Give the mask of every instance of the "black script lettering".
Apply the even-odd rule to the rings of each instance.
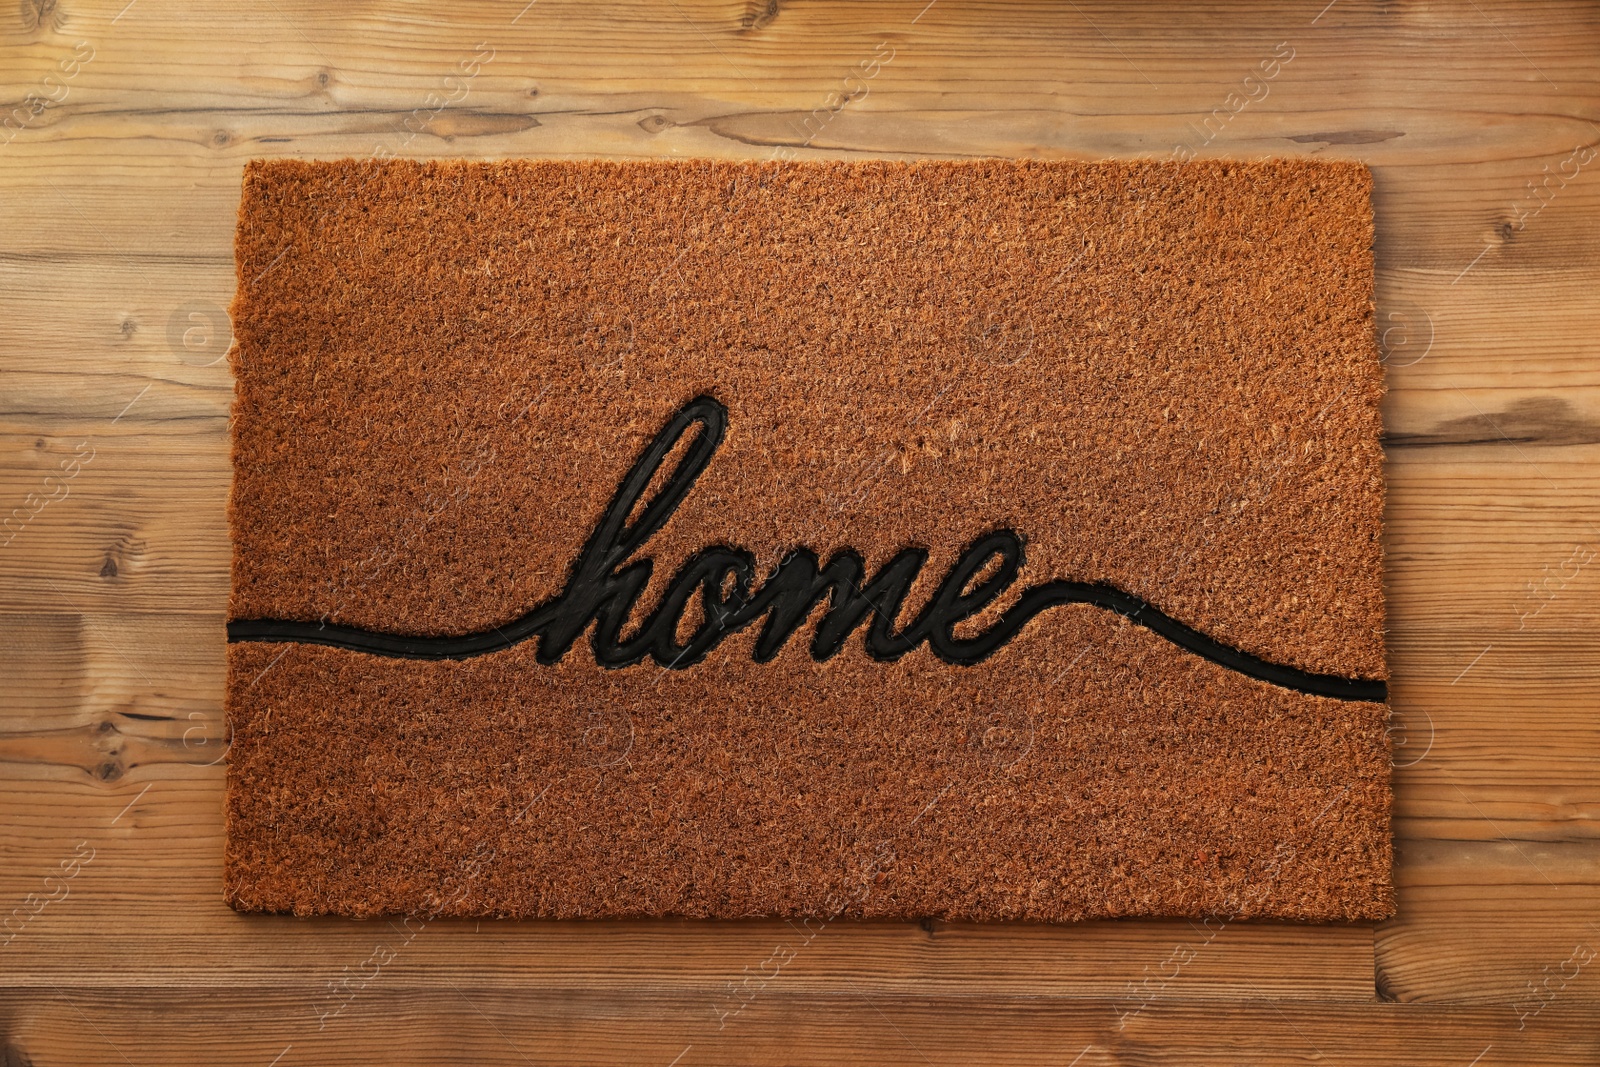
[[[678,570],[657,608],[631,637],[621,636],[627,620],[654,569],[650,558],[632,559],[666,523],[710,461],[726,430],[726,411],[716,400],[702,396],[680,410],[630,469],[574,565],[565,591],[539,613],[540,662],[556,663],[591,622],[595,660],[609,667],[628,666],[648,657],[663,668],[682,669],[701,662],[725,637],[767,617],[754,651],[757,661],[770,661],[819,604],[828,603],[811,644],[812,657],[822,661],[835,655],[870,615],[864,647],[874,659],[892,662],[928,641],[936,654],[947,662],[968,663],[995,650],[1036,613],[1004,615],[989,631],[966,640],[954,637],[954,628],[993,601],[1012,583],[1022,564],[1022,542],[1011,530],[992,531],[967,548],[918,617],[902,629],[895,626],[906,599],[928,556],[916,547],[900,551],[864,583],[864,563],[857,553],[845,549],[819,570],[815,553],[803,548],[792,551],[758,587],[753,588],[756,562],[749,552],[722,544],[700,551]],[[654,498],[644,497],[682,437],[698,425],[700,432]],[[698,592],[704,620],[681,646],[677,637],[685,612]],[[966,587],[996,558],[1000,566],[974,590]],[[625,522],[643,503],[643,512],[631,527]]]
[[[628,624],[654,572],[654,561],[642,554],[650,538],[665,526],[711,461],[727,430],[727,410],[718,400],[701,395],[680,408],[636,459],[576,557],[562,592],[511,623],[460,637],[424,637],[390,634],[322,622],[235,620],[227,626],[231,641],[304,641],[395,657],[438,659],[476,657],[536,638],[538,662],[549,665],[560,661],[587,630],[597,663],[619,669],[649,660],[666,669],[685,669],[702,662],[723,639],[765,618],[752,653],[758,663],[772,660],[801,626],[822,608],[809,651],[823,661],[838,653],[853,632],[865,624],[864,651],[878,661],[893,661],[924,645],[946,664],[971,665],[990,657],[1039,613],[1062,604],[1083,603],[1110,610],[1211,661],[1272,684],[1339,699],[1383,701],[1387,691],[1383,681],[1314,674],[1270,662],[1227,646],[1173,619],[1139,597],[1108,584],[1055,580],[1027,587],[986,629],[964,638],[956,629],[996,602],[1015,582],[1025,563],[1023,538],[1010,529],[992,530],[968,544],[919,613],[903,626],[897,621],[929,555],[923,548],[904,548],[867,578],[865,562],[852,548],[839,551],[823,566],[810,548],[792,549],[759,584],[753,555],[737,546],[715,545],[697,552],[678,569],[658,604],[630,634]],[[702,621],[681,644],[678,635],[695,596],[699,596]],[[669,472],[662,470],[689,432],[696,431]]]

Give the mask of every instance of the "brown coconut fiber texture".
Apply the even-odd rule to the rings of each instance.
[[[793,548],[860,551],[871,571],[908,545],[930,553],[901,618],[920,608],[965,545],[1001,526],[1027,539],[1020,588],[1056,578],[1115,584],[1214,639],[1276,663],[1350,678],[1383,679],[1381,366],[1374,338],[1371,177],[1364,165],[1325,162],[1083,163],[983,162],[254,162],[246,169],[237,238],[232,619],[314,620],[401,635],[463,635],[506,624],[562,591],[576,556],[633,460],[684,402],[706,393],[728,407],[727,438],[676,513],[645,549],[656,570],[634,616],[655,605],[680,562],[716,543],[749,549],[762,576]],[[243,911],[500,917],[827,916],[976,920],[1219,915],[1317,920],[1381,919],[1393,912],[1386,705],[1310,695],[1225,669],[1104,608],[1053,607],[979,665],[947,665],[923,646],[891,664],[867,656],[859,630],[831,660],[811,658],[818,609],[768,664],[752,659],[757,626],[730,637],[697,667],[599,667],[585,634],[556,666],[538,664],[535,641],[467,660],[408,660],[292,641],[229,644],[226,900]]]

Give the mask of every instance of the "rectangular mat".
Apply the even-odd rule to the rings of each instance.
[[[661,162],[365,163],[254,162],[246,170],[237,239],[232,595],[229,626],[226,900],[243,911],[537,917],[926,916],[976,920],[1215,915],[1326,920],[1377,919],[1393,913],[1381,542],[1383,497],[1369,171],[1347,163]]]

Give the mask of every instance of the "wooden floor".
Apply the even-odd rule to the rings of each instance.
[[[1600,8],[1591,3],[1278,3],[1157,6],[1023,0],[506,2],[23,0],[0,9],[0,161],[0,520],[0,743],[0,1064],[645,1063],[1309,1064],[1600,1064],[1600,158]],[[1314,155],[1370,161],[1377,173],[1379,308],[1389,354],[1389,555],[1400,916],[1375,928],[1145,923],[1069,927],[835,924],[813,934],[776,923],[388,924],[236,916],[220,902],[223,616],[227,587],[227,307],[234,288],[231,243],[242,163],[257,156],[1012,156],[1158,158]]]

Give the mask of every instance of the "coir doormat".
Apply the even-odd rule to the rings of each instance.
[[[239,220],[233,443],[226,899],[244,911],[521,917],[842,916],[1055,920],[1129,915],[1373,919],[1392,913],[1380,529],[1383,495],[1368,170],[1343,163],[979,163],[252,163]]]

